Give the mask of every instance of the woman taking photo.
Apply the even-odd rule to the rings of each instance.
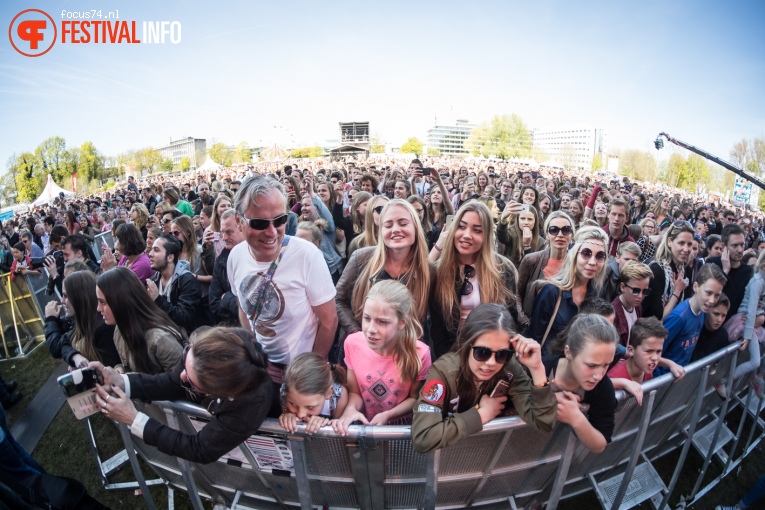
[[[107,325],[115,325],[114,340],[121,362],[116,368],[123,372],[134,371],[149,374],[154,374],[171,371],[181,359],[183,338],[178,328],[154,302],[149,296],[145,287],[127,267],[117,267],[101,274],[97,279],[96,295],[98,304],[97,308]]]
[[[134,224],[122,224],[115,230],[115,252],[122,254],[118,263],[105,242],[102,247],[103,253],[101,267],[104,272],[118,266],[122,266],[126,267],[135,273],[139,280],[144,284],[147,279],[154,275],[154,271],[151,267],[151,263],[146,252],[146,246],[142,236]]]
[[[406,286],[412,297],[414,314],[423,325],[427,314],[427,303],[435,273],[434,269],[427,259],[428,254],[423,231],[415,210],[406,200],[395,199],[384,206],[380,214],[380,234],[377,245],[357,250],[351,257],[337,285],[336,299],[339,323],[347,335],[361,331],[361,315],[368,291],[377,282],[383,280],[398,280]],[[367,222],[371,220],[367,209]]]
[[[535,210],[539,211],[539,194],[536,188],[532,186],[527,185],[522,187],[520,193],[519,201],[521,204],[534,206]]]
[[[115,325],[106,325],[97,310],[96,291],[96,275],[88,270],[72,272],[63,281],[61,304],[52,301],[47,304],[45,310],[46,316],[44,328],[46,340],[51,356],[57,359],[62,359],[72,368],[86,368],[90,361],[98,361],[109,366],[117,365],[121,362],[113,340]],[[67,317],[72,320],[74,326],[66,331],[60,317],[62,309]]]
[[[517,268],[526,254],[541,251],[544,247],[544,240],[540,236],[540,220],[535,208],[530,205],[522,205],[516,202],[509,202],[502,213],[497,229],[497,240],[504,245],[503,255],[509,259]]]
[[[560,269],[540,291],[535,300],[528,336],[541,343],[543,355],[549,355],[551,347],[551,342],[571,321],[579,313],[579,308],[585,300],[597,297],[603,285],[608,240],[607,234],[600,227],[583,227],[574,238],[574,245],[568,252]]]
[[[435,244],[433,250],[440,253],[436,274],[436,281],[429,303],[431,322],[432,354],[434,360],[449,351],[456,340],[458,332],[472,310],[483,303],[499,303],[509,310],[511,316],[518,325],[525,326],[526,319],[518,310],[516,298],[517,271],[510,261],[497,253],[494,248],[494,226],[488,207],[477,201],[471,201],[460,208],[442,246]]]
[[[115,370],[98,363],[91,363],[92,367],[100,371],[106,384],[98,387],[97,401],[106,417],[130,426],[130,432],[166,454],[202,464],[214,462],[255,434],[265,418],[272,400],[272,384],[268,374],[266,358],[251,332],[238,328],[207,328],[195,334],[171,372],[152,376],[133,374],[122,376]],[[171,428],[136,410],[131,398],[147,401],[164,400],[189,400],[206,409],[212,417],[196,435],[190,435]],[[129,384],[129,393],[125,393],[127,380]]]
[[[513,330],[511,317],[506,307],[498,304],[488,303],[480,305],[468,316],[452,351],[442,356],[432,365],[414,408],[412,428],[412,442],[415,450],[422,453],[453,445],[465,436],[479,432],[487,422],[513,408],[526,423],[545,432],[552,430],[557,410],[557,402],[549,385],[541,358],[539,344],[518,334]],[[494,388],[503,383],[508,385],[507,396],[491,397]],[[530,378],[523,366],[530,370]]]
[[[669,227],[657,249],[654,260],[649,265],[653,273],[651,283],[652,293],[643,300],[642,307],[643,317],[653,316],[660,320],[667,316],[677,305],[692,294],[691,286],[693,267],[688,263],[691,251],[691,247],[695,230],[687,221],[676,221]]]
[[[613,385],[606,373],[614,358],[618,337],[617,331],[609,321],[598,314],[583,314],[574,318],[568,330],[563,351],[544,360],[547,377],[557,400],[557,421],[570,425],[579,440],[593,453],[601,453],[611,440],[615,424],[615,412],[617,404]],[[582,408],[583,404],[588,408],[585,412]]]
[[[558,271],[562,265],[567,253],[575,232],[573,221],[567,213],[562,211],[553,211],[544,223],[544,229],[547,239],[547,246],[544,250],[529,254],[522,259],[519,269],[518,293],[523,302],[524,315],[531,316],[533,304],[538,292],[545,281],[553,277]]]

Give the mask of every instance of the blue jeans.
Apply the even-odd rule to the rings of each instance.
[[[754,485],[738,504],[742,509],[746,509],[752,507],[752,505],[765,496],[765,475],[762,475]]]
[[[14,477],[22,478],[31,473],[44,473],[45,471],[15,440],[8,429],[4,409],[0,405],[0,470],[4,471]]]

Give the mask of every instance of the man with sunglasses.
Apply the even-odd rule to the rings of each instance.
[[[288,219],[286,198],[282,184],[272,178],[256,175],[244,181],[236,197],[234,206],[245,241],[232,249],[228,261],[228,273],[231,290],[238,298],[240,307],[239,316],[242,327],[254,331],[269,359],[269,371],[275,384],[281,384],[284,370],[289,362],[297,355],[306,352],[316,352],[326,359],[333,341],[338,322],[334,286],[322,253],[316,246],[302,239],[285,235],[285,230]],[[275,398],[277,407],[279,391],[275,391]]]

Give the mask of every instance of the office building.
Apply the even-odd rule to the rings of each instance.
[[[429,129],[427,133],[427,148],[438,150],[441,155],[450,155],[465,156],[469,155],[469,150],[465,147],[465,143],[470,136],[472,129],[476,126],[463,119],[457,119],[454,125],[437,125]]]
[[[158,149],[164,159],[172,159],[174,167],[178,167],[184,157],[189,158],[190,164],[190,170],[196,170],[198,155],[202,162],[206,154],[206,140],[189,137],[178,140],[172,141],[167,145]]]
[[[533,145],[534,149],[542,152],[556,162],[570,169],[590,170],[594,156],[599,153],[603,154],[605,160],[607,153],[607,135],[605,130],[601,128],[594,128],[584,125],[580,126],[544,128],[534,128],[533,133]]]

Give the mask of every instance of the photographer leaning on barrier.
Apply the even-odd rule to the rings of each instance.
[[[102,373],[106,385],[97,387],[98,403],[106,417],[130,426],[131,433],[166,454],[200,463],[213,462],[236,447],[257,431],[266,416],[272,401],[272,385],[267,370],[267,358],[251,333],[240,328],[217,328],[199,328],[186,347],[181,361],[172,372],[155,375],[137,374],[120,375],[116,370],[94,361],[89,365]],[[189,435],[168,427],[136,410],[130,398],[147,401],[166,400],[190,400],[207,409],[212,418],[197,435]]]

